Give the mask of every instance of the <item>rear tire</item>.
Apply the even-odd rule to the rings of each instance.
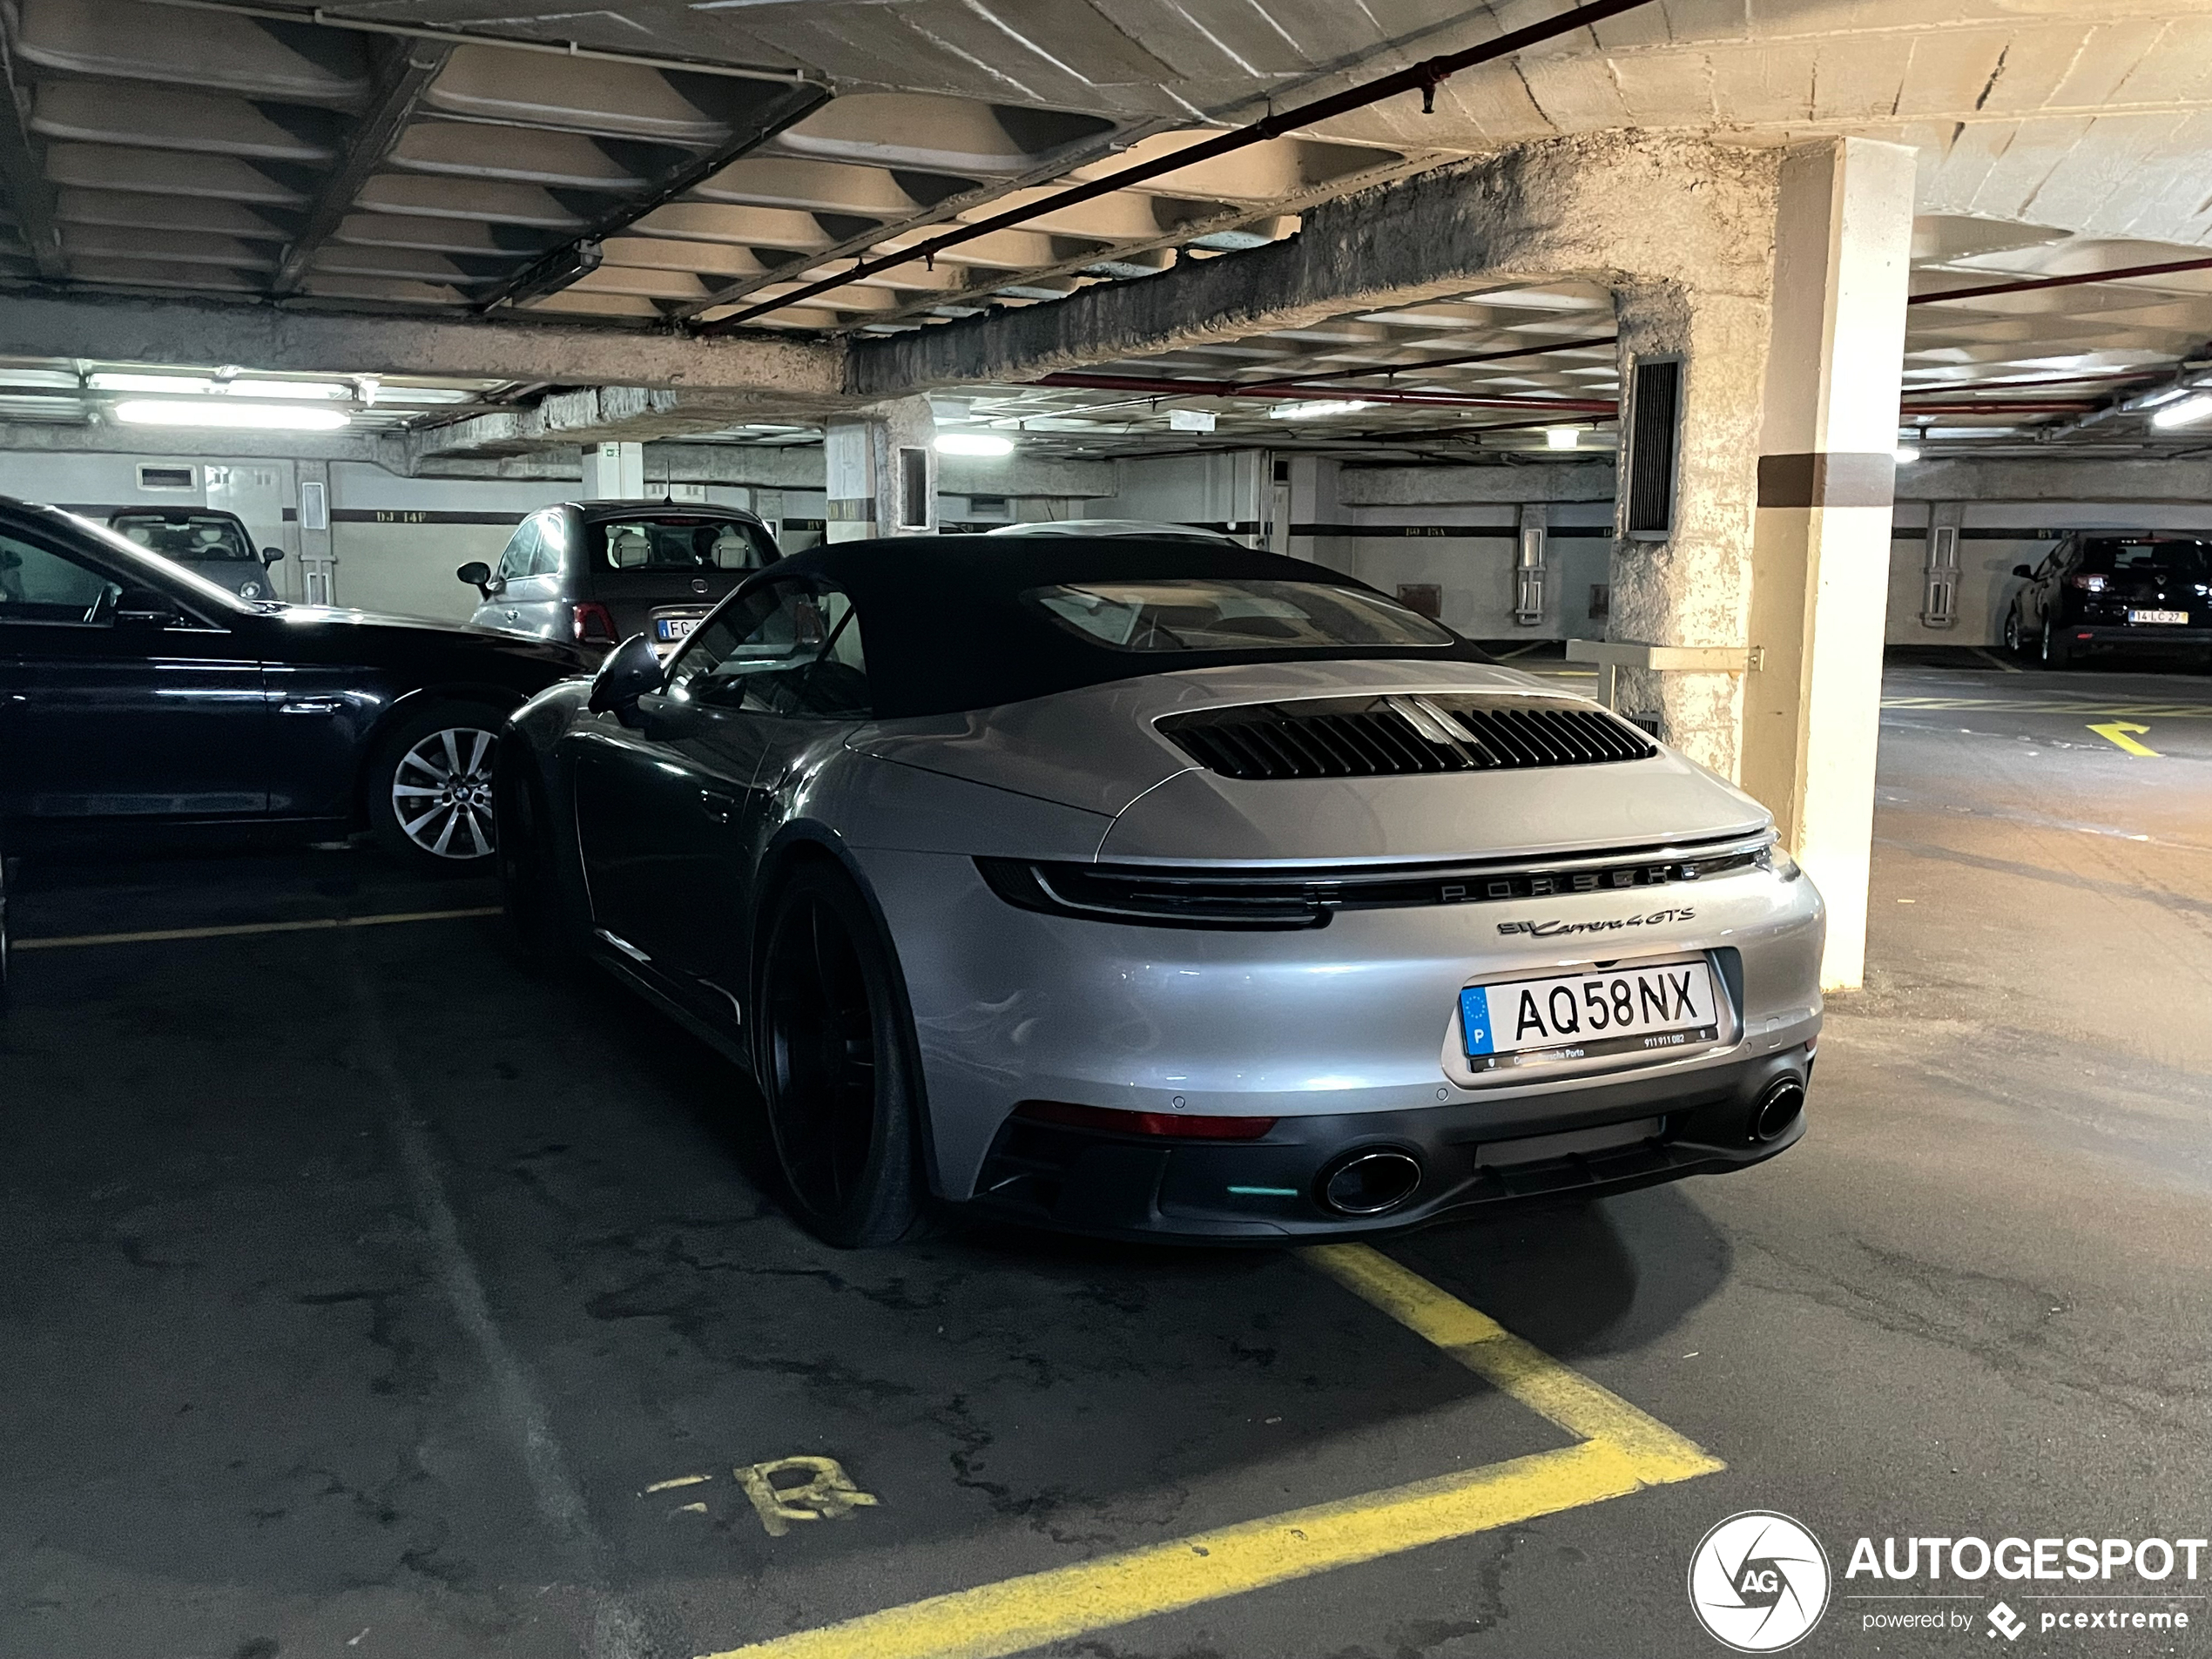
[[[564,917],[550,834],[550,817],[542,779],[520,740],[502,747],[494,769],[494,797],[497,827],[496,857],[505,914],[518,942],[532,965],[563,963],[574,954],[576,941]]]
[[[488,705],[440,698],[409,711],[382,738],[368,768],[364,786],[369,823],[380,844],[394,857],[423,873],[489,873],[496,846],[493,767],[503,716]]]
[[[10,1000],[10,937],[8,925],[8,911],[9,864],[3,840],[0,840],[0,1015],[8,1009]]]
[[[2063,671],[2072,664],[2074,657],[2070,643],[2061,637],[2054,620],[2047,617],[2041,634],[2040,654],[2043,666],[2053,671]]]
[[[927,1228],[927,1184],[921,1168],[921,1070],[894,959],[861,894],[841,872],[819,863],[799,867],[773,894],[762,918],[756,1033],[757,1069],[776,1157],[795,1217],[813,1235],[841,1249],[880,1247],[913,1237]]]

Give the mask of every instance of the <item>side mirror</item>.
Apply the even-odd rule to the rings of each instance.
[[[2011,573],[2013,577],[2028,578],[2033,575],[2031,569],[2027,563],[2020,563],[2013,567]]]
[[[635,723],[637,700],[644,694],[661,690],[664,683],[664,668],[649,639],[643,633],[631,636],[606,656],[593,678],[588,706],[594,712],[613,711],[624,725]]]
[[[482,561],[472,561],[461,565],[455,571],[456,578],[476,588],[484,597],[489,598],[491,572],[489,565]]]
[[[271,546],[260,549],[260,556],[265,567],[271,565],[284,559],[286,556],[281,549]]]
[[[156,589],[137,586],[124,586],[117,599],[114,615],[116,624],[148,627],[166,627],[180,620],[182,614],[176,604],[165,594]]]

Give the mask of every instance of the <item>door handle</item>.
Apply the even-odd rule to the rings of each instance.
[[[327,716],[338,713],[344,706],[343,699],[336,697],[311,697],[287,700],[279,705],[278,712],[284,715]]]
[[[708,819],[718,824],[728,824],[737,811],[738,802],[734,797],[713,790],[703,789],[699,792],[699,801],[702,811]]]

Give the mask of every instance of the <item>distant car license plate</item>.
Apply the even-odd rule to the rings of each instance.
[[[656,622],[658,638],[663,642],[679,641],[687,637],[698,626],[701,617],[659,617]]]
[[[1708,964],[1689,961],[1467,987],[1460,994],[1465,1050],[1476,1069],[1608,1054],[1655,1052],[1717,1039],[1721,1021],[1716,990]]]
[[[2187,610],[2131,610],[2128,614],[2130,624],[2186,624],[2189,618]]]

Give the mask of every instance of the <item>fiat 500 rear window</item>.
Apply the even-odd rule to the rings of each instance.
[[[1183,652],[1352,646],[1433,647],[1453,644],[1455,636],[1416,613],[1376,594],[1320,583],[1220,578],[1169,579],[1047,586],[1027,590],[1022,598],[1062,626],[1096,644],[1129,651]]]

